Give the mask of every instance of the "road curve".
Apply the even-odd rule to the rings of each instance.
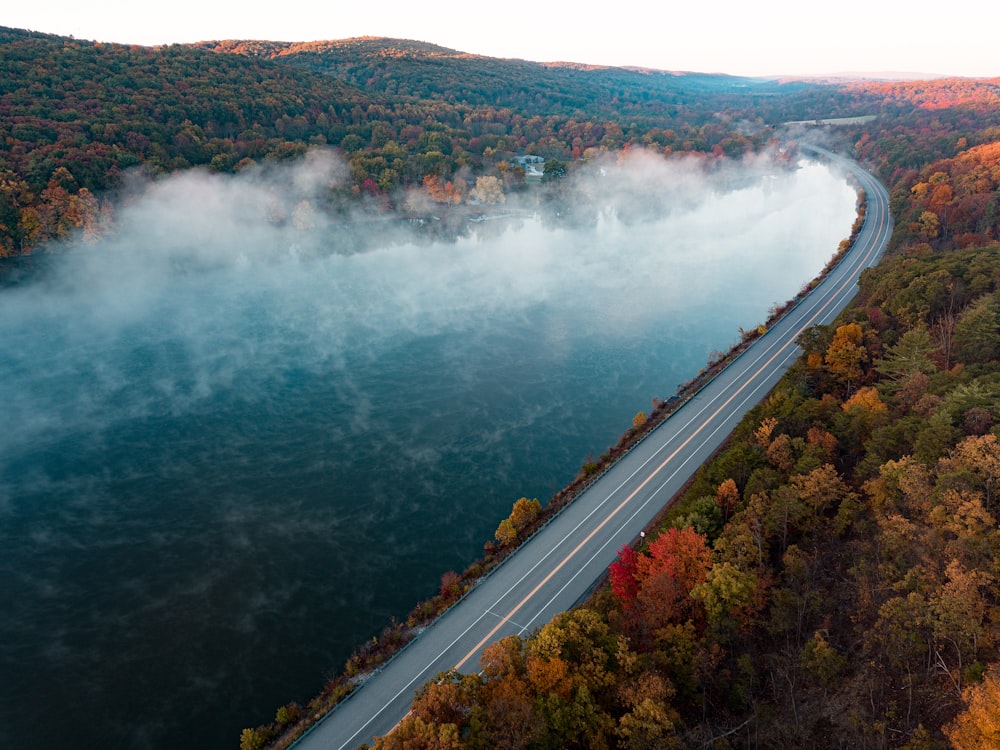
[[[892,232],[887,192],[881,184],[857,164],[822,149],[802,145],[802,149],[823,156],[835,166],[854,174],[868,195],[866,220],[852,249],[822,283],[712,381],[676,411],[473,590],[293,745],[300,750],[343,750],[356,747],[390,731],[408,711],[416,689],[440,672],[453,668],[469,673],[477,669],[479,655],[484,645],[508,635],[529,633],[577,603],[613,562],[620,547],[633,541],[663,506],[726,439],[743,415],[769,393],[800,352],[794,340],[808,327],[831,322],[856,294],[858,274],[878,261]]]

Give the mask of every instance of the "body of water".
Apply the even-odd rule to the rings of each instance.
[[[292,240],[231,215],[226,185],[221,199],[160,219],[163,193],[148,196],[123,217],[120,240],[57,258],[42,274],[0,291],[0,744],[15,748],[236,748],[241,728],[269,721],[280,704],[310,699],[359,644],[436,590],[442,572],[470,564],[518,496],[547,499],[630,426],[633,415],[696,374],[713,351],[726,349],[822,268],[854,221],[854,192],[842,179],[815,164],[752,181],[735,191],[688,195],[684,208],[655,220],[625,222],[611,210],[580,231],[523,218],[446,244],[401,243],[359,254],[339,254],[335,231],[324,239],[334,252],[303,257]],[[206,240],[185,233],[207,204],[220,214]]]

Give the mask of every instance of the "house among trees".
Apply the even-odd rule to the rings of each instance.
[[[520,167],[524,170],[526,178],[536,178],[540,179],[543,176],[542,167],[545,161],[543,157],[528,154],[515,157],[514,161],[515,165]]]

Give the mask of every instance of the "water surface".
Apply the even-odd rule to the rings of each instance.
[[[662,219],[625,221],[612,210],[579,231],[536,219],[497,223],[448,244],[397,243],[360,254],[340,254],[335,229],[319,230],[331,253],[303,253],[297,238],[255,220],[230,183],[171,182],[135,203],[115,240],[59,258],[47,272],[0,291],[0,744],[20,748],[236,748],[241,727],[265,723],[283,702],[308,700],[359,644],[435,590],[442,572],[467,566],[520,495],[548,500],[590,456],[602,453],[629,426],[633,415],[696,374],[713,351],[723,350],[818,272],[852,225],[855,196],[843,179],[811,164],[788,174],[750,179],[739,191],[691,193]]]

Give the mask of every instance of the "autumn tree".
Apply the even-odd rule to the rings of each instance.
[[[453,724],[439,724],[425,721],[421,716],[411,714],[403,718],[394,730],[382,737],[377,738],[371,750],[463,750],[466,746],[460,737],[458,728]]]
[[[639,591],[638,568],[638,560],[639,554],[632,546],[625,545],[618,551],[618,559],[609,568],[610,584],[614,594],[624,609],[629,609],[635,601]]]
[[[849,393],[864,371],[863,366],[868,360],[868,352],[863,343],[863,332],[860,325],[856,323],[850,323],[838,327],[828,348],[825,357],[825,363],[830,372],[836,376],[846,387]]]
[[[477,675],[463,675],[452,670],[441,674],[418,690],[412,706],[412,714],[428,724],[452,725],[462,731],[466,728],[470,718],[481,687],[481,678]]]
[[[964,708],[952,722],[945,726],[944,732],[955,750],[994,750],[1000,746],[1000,671],[995,668],[988,671],[981,682],[967,687],[963,693]]]
[[[715,497],[715,503],[719,507],[723,514],[723,519],[727,520],[736,509],[740,499],[738,487],[733,479],[729,478],[718,486]]]
[[[541,505],[539,500],[522,497],[513,504],[512,511],[509,517],[501,521],[495,533],[495,539],[503,546],[509,545],[516,541],[521,532],[525,530],[537,517],[541,510]]]
[[[541,504],[537,498],[533,499],[523,497],[515,501],[509,518],[515,529],[519,532],[527,527],[538,515],[541,511]]]
[[[498,177],[490,175],[477,177],[476,184],[469,192],[469,199],[484,205],[492,206],[505,203],[506,199],[503,189],[503,185],[501,181]]]
[[[642,614],[643,628],[651,631],[672,622],[676,623],[700,617],[701,604],[690,596],[692,589],[704,581],[711,564],[710,553],[705,536],[688,527],[683,529],[669,528],[649,543],[648,554],[639,555],[636,561],[636,575],[639,585],[636,600]]]
[[[949,456],[941,461],[940,472],[951,477],[952,484],[960,482],[973,489],[982,493],[983,501],[987,509],[991,509],[1000,493],[1000,445],[995,434],[987,434],[980,436],[970,436],[961,441],[954,449]]]
[[[507,546],[513,543],[517,538],[517,531],[513,524],[509,518],[506,518],[501,521],[496,530],[494,535],[497,542],[503,546]]]
[[[619,719],[615,733],[623,750],[669,750],[682,747],[680,739],[676,734],[680,724],[680,714],[671,704],[675,690],[665,678],[654,672],[645,672],[636,679],[624,683],[620,689],[620,699],[628,710]]]

